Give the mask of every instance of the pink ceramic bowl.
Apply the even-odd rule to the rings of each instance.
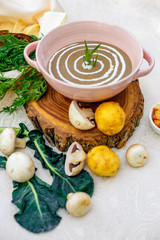
[[[138,78],[146,75],[151,72],[154,66],[154,58],[142,48],[136,39],[129,33],[123,29],[117,26],[99,22],[95,21],[80,21],[66,24],[56,28],[48,33],[42,40],[32,43],[27,46],[24,51],[24,56],[27,62],[33,67],[43,74],[48,83],[57,91],[63,95],[71,99],[80,100],[78,101],[94,102],[99,101],[110,98],[121,92],[123,90],[128,86],[130,82]],[[59,80],[55,78],[48,73],[48,63],[54,52],[67,45],[76,42],[85,41],[92,41],[105,42],[116,46],[123,50],[129,57],[132,63],[132,72],[126,77],[116,82],[100,86],[87,86],[73,85]],[[149,65],[146,69],[140,70],[143,58],[147,61]],[[29,58],[29,54],[36,49],[36,61],[34,61]]]

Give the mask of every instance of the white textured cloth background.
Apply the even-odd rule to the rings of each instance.
[[[144,106],[144,113],[139,126],[123,148],[118,150],[114,149],[120,158],[121,162],[121,166],[117,176],[110,178],[102,178],[92,174],[95,184],[95,190],[92,199],[92,209],[88,214],[81,218],[76,218],[69,215],[63,208],[57,213],[62,216],[62,220],[57,228],[49,232],[40,234],[35,234],[31,233],[19,226],[12,216],[17,212],[17,208],[11,203],[12,183],[4,170],[0,170],[0,240],[62,240],[135,240],[160,240],[160,135],[154,133],[149,124],[148,115],[151,106],[156,103],[160,103],[160,0],[93,0],[58,0],[63,8],[68,14],[68,22],[82,20],[97,20],[119,25],[134,34],[144,48],[154,56],[156,63],[152,72],[147,76],[140,79],[140,85],[145,99]],[[140,143],[145,145],[149,152],[149,158],[147,164],[141,168],[134,169],[128,165],[125,159],[125,153],[130,144]],[[22,108],[12,115],[4,114],[0,114],[0,126],[13,126],[17,127],[19,122],[23,122],[31,129],[32,125],[25,115],[25,110]],[[38,175],[49,183],[50,179],[47,172],[41,169],[39,162],[35,161],[35,163],[38,168]],[[25,151],[32,155],[31,151],[27,149]],[[143,67],[147,66],[144,62]]]

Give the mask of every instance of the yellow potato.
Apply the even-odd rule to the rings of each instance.
[[[15,24],[13,29],[13,33],[21,33],[24,29],[25,27],[26,29],[26,24],[22,19],[18,19]]]
[[[40,28],[39,24],[32,24],[34,25],[30,25],[26,27],[23,31],[24,34],[30,35],[34,35],[38,37],[40,29]]]
[[[96,120],[97,127],[100,131],[107,135],[112,135],[116,134],[122,130],[124,126],[126,118],[126,115],[124,111],[120,106],[119,103],[113,102],[105,102],[101,104],[100,104],[96,110],[95,115],[95,122]]]
[[[101,145],[93,148],[88,152],[87,157],[87,163],[90,170],[94,173],[101,176],[106,176],[108,177],[116,175],[120,167],[120,160],[116,153],[108,147],[103,145]]]
[[[14,24],[15,23],[9,22],[0,22],[0,30],[8,30],[9,32],[13,32]]]

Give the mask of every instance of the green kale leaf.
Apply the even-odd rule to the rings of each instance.
[[[24,183],[17,183],[17,181],[14,185],[15,189],[12,194],[12,203],[13,203],[21,210],[14,216],[17,222],[23,227],[32,232],[37,233],[48,231],[55,228],[59,223],[61,219],[56,213],[57,209],[58,211],[59,206],[56,195],[53,191],[51,191],[49,186],[41,180],[35,175],[31,180]]]
[[[4,168],[5,170],[6,166],[7,158],[2,156],[0,156],[0,168]]]
[[[29,137],[29,141],[27,142],[27,146],[35,150],[35,152],[34,157],[35,157],[40,160],[43,167],[44,168],[49,169],[51,175],[52,175],[53,179],[52,186],[51,184],[51,189],[56,193],[57,197],[60,207],[64,208],[66,203],[66,198],[68,193],[73,192],[83,191],[87,193],[91,196],[92,196],[94,188],[94,183],[92,178],[88,172],[84,170],[83,170],[77,175],[73,177],[70,177],[66,175],[64,169],[65,157],[66,157],[64,153],[59,154],[53,151],[53,149],[45,144],[45,141],[44,141],[42,132],[39,130],[31,130],[28,136]]]
[[[12,194],[12,202],[19,208],[19,212],[14,215],[16,221],[23,227],[33,233],[38,233],[48,231],[55,228],[59,223],[61,219],[56,212],[59,207],[56,194],[51,190],[49,185],[44,182],[35,175],[34,175],[32,179],[28,181],[23,183],[13,182],[14,190]],[[7,159],[6,157],[0,157],[0,168],[5,168]]]

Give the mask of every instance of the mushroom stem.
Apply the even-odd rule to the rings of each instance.
[[[88,118],[94,118],[94,114],[91,108],[82,108],[82,110],[84,113],[87,119]]]
[[[26,147],[26,140],[25,139],[17,138],[16,139],[15,147],[19,148],[23,148],[22,149]]]

